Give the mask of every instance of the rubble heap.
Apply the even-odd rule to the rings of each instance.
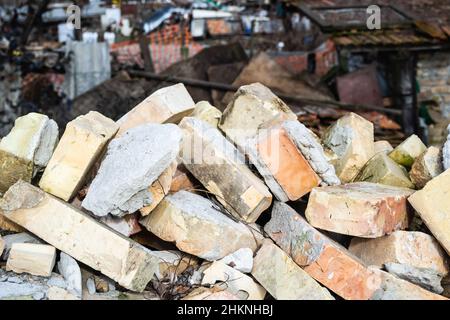
[[[32,113],[17,120],[13,129],[0,143],[0,299],[200,299],[263,300],[270,296],[276,299],[426,299],[437,300],[446,299],[449,268],[447,262],[450,251],[450,174],[448,154],[450,137],[442,148],[425,146],[414,134],[393,149],[387,141],[374,141],[374,125],[359,115],[350,112],[331,126],[320,138],[300,122],[289,107],[261,83],[240,87],[223,113],[205,101],[195,103],[182,83],[157,90],[116,122],[95,111],[80,116],[68,123],[59,142],[57,123],[43,115]]]

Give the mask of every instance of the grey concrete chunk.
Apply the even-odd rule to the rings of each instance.
[[[425,289],[433,292],[439,294],[445,291],[441,285],[441,281],[444,275],[438,273],[435,269],[421,268],[417,268],[406,264],[392,263],[386,263],[384,266],[388,272],[402,279],[413,283]]]
[[[109,213],[119,216],[134,212],[151,203],[152,198],[148,188],[175,159],[179,151],[181,139],[181,130],[174,124],[146,124],[129,130],[122,136],[113,140],[109,145],[106,156],[102,163],[98,173],[91,185],[82,206],[98,216],[104,216]]]

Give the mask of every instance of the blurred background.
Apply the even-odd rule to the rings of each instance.
[[[0,138],[8,133],[17,117],[34,111],[49,115],[62,127],[73,118],[94,109],[116,120],[158,88],[180,82],[185,83],[195,102],[205,99],[223,111],[238,86],[255,82],[264,83],[290,105],[303,123],[318,133],[349,110],[357,112],[376,124],[376,140],[388,140],[395,146],[411,133],[416,133],[429,145],[439,145],[446,137],[445,128],[450,122],[450,89],[449,85],[450,57],[450,4],[435,0],[366,1],[334,0],[251,0],[229,1],[202,0],[152,1],[110,1],[0,0]],[[366,9],[375,4],[379,9],[380,30],[369,28],[367,21],[374,15]]]

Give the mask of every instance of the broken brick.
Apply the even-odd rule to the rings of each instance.
[[[390,157],[399,164],[404,166],[408,168],[413,164],[415,159],[421,155],[426,150],[426,146],[423,143],[418,136],[413,134],[404,141],[393,150],[389,154],[389,158]]]
[[[410,189],[387,186],[366,182],[359,182],[338,186],[330,186],[314,188],[310,195],[305,215],[309,223],[315,227],[329,231],[349,235],[367,238],[376,238],[400,229],[404,229],[408,226],[409,218],[409,213],[406,198],[414,192]]]
[[[118,126],[110,119],[95,111],[92,111],[85,115],[80,116],[67,124],[66,129],[52,157],[49,162],[39,183],[39,185],[43,190],[68,202],[81,188],[90,169],[102,154],[105,146],[118,130]]]
[[[418,213],[429,229],[435,237],[449,254],[450,254],[450,181],[450,168],[427,183],[423,189],[414,193],[414,194],[409,197],[408,201]]]
[[[180,155],[185,166],[203,185],[208,191],[215,195],[218,201],[233,215],[237,218],[250,223],[255,222],[262,212],[270,206],[272,200],[272,196],[265,184],[246,166],[244,156],[215,128],[200,120],[190,117],[185,117],[179,125],[183,130],[183,146]]]
[[[336,153],[339,158],[335,166],[336,172],[342,183],[351,182],[361,169],[374,154],[374,129],[373,124],[355,113],[351,113],[341,118],[327,130],[323,138],[323,144]]]
[[[424,152],[420,156],[416,158],[412,166],[409,174],[412,181],[418,189],[422,189],[426,184],[429,181],[443,172],[443,167],[441,159],[442,155],[441,151],[438,147],[431,146]]]
[[[198,195],[185,191],[179,191],[178,193],[167,195],[151,214],[141,219],[140,223],[147,229],[154,234],[165,241],[174,242],[177,247],[181,250],[188,253],[210,261],[219,259],[239,249],[248,247],[254,251],[257,245],[253,234],[247,226],[228,217],[218,210],[216,206],[209,200]]]

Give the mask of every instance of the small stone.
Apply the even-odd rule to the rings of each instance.
[[[61,252],[59,261],[57,265],[59,272],[64,278],[67,284],[67,290],[72,293],[77,297],[81,298],[82,294],[82,280],[81,271],[79,266],[75,259],[68,255],[63,252]]]
[[[396,276],[401,279],[408,281],[434,293],[441,294],[444,290],[441,284],[442,279],[443,275],[438,273],[432,269],[428,269],[418,268],[408,265],[404,264],[390,263],[386,263],[385,267],[388,272]]]
[[[78,117],[67,124],[66,129],[38,185],[44,190],[68,202],[79,190],[82,186],[88,173],[95,163],[103,153],[104,148],[117,131],[118,127],[114,121],[93,110],[87,114]]]
[[[254,251],[257,245],[253,234],[248,227],[239,222],[236,222],[219,211],[215,204],[209,200],[198,195],[184,191],[180,191],[166,196],[154,211],[149,215],[143,218],[140,222],[143,226],[158,237],[166,241],[175,242],[175,244],[180,250],[210,261],[220,259],[233,252],[239,249],[248,247]]]
[[[334,300],[331,294],[311,277],[301,268],[282,250],[274,244],[266,243],[259,249],[255,258],[252,274],[259,283],[277,300]]]
[[[196,104],[193,113],[189,116],[197,118],[203,121],[204,121],[213,127],[217,127],[222,115],[221,111],[216,108],[206,101],[201,101]]]
[[[55,263],[56,255],[56,250],[53,246],[41,244],[23,243],[14,243],[11,248],[6,266],[7,271],[13,271],[16,273],[28,273],[34,275],[48,277],[51,275]]]
[[[415,159],[421,155],[426,150],[426,146],[423,143],[418,136],[413,134],[404,141],[393,150],[389,153],[389,157],[391,157],[395,162],[408,168],[413,164]]]
[[[89,294],[94,295],[96,292],[96,287],[95,282],[93,277],[89,277],[91,278],[88,278],[86,282],[86,286],[88,290]]]
[[[223,113],[221,120],[218,127],[225,133],[227,137],[239,147],[243,147],[247,139],[255,136],[262,125],[270,122],[274,123],[278,121],[289,120],[297,120],[297,117],[285,103],[272,93],[272,91],[260,83],[254,83],[249,85],[241,86],[235,94],[233,99],[229,104]]]
[[[211,288],[207,288],[203,287],[197,288],[190,292],[188,295],[180,300],[246,300],[241,298],[237,295],[235,295],[228,291],[227,292],[225,288],[221,288],[217,286]]]
[[[8,135],[1,139],[0,146],[0,150],[8,152],[20,158],[30,161],[36,166],[42,168],[46,166],[52,155],[58,139],[58,127],[55,121],[50,119],[45,115],[37,113],[30,113],[26,115],[18,118],[15,121],[14,127]]]
[[[408,200],[437,240],[439,241],[446,251],[450,254],[450,181],[450,168],[428,182],[423,189],[414,193]]]
[[[386,153],[386,154],[391,152],[394,148],[392,146],[388,141],[384,140],[379,140],[381,141],[375,141],[374,144],[374,153],[376,154],[380,152]]]
[[[209,268],[204,271],[204,276],[202,281],[202,285],[213,285],[217,282],[221,282],[227,291],[237,296],[241,290],[247,293],[247,300],[263,300],[267,291],[263,287],[256,283],[248,276],[242,273],[220,261],[214,261]]]
[[[64,289],[57,287],[50,287],[47,293],[48,300],[80,300],[80,298],[76,296]]]
[[[409,174],[412,181],[418,189],[422,189],[426,184],[429,181],[443,172],[443,168],[441,160],[442,154],[439,148],[431,146],[426,151],[416,158],[413,164]]]
[[[110,213],[117,216],[122,216],[129,213],[133,213],[143,207],[151,204],[153,200],[148,188],[175,159],[179,151],[181,139],[181,130],[174,124],[146,124],[129,130],[120,137],[115,139],[110,142],[106,156],[102,162],[97,175],[91,184],[88,192],[82,203],[82,207],[98,216],[104,216]]]
[[[117,123],[120,127],[116,137],[121,136],[130,129],[149,123],[156,123],[160,124],[165,123],[173,123],[177,124],[182,118],[191,114],[194,109],[195,104],[182,82],[174,85],[162,88],[154,92],[130,111],[117,121]]]
[[[188,174],[188,172],[184,165],[180,164],[179,164],[174,174],[170,187],[170,192],[174,193],[183,190],[189,191],[195,189],[195,187],[194,183],[191,178]]]
[[[230,266],[241,272],[246,273],[251,273],[253,266],[253,251],[249,248],[242,248],[226,256],[220,260],[222,262],[229,266]]]
[[[363,181],[382,184],[396,187],[409,188],[413,189],[414,185],[409,178],[406,169],[398,164],[393,160],[384,152],[379,152],[368,161],[361,171],[356,177],[353,181]]]
[[[310,195],[305,215],[309,223],[317,228],[338,233],[360,237],[369,238],[376,238],[400,229],[404,229],[408,226],[409,218],[409,213],[406,198],[414,192],[410,189],[387,186],[366,182],[359,182],[338,186],[331,186],[314,188]]]
[[[186,117],[181,121],[179,126],[183,129],[183,147],[180,153],[183,163],[186,167],[203,185],[208,191],[215,195],[218,201],[236,218],[249,223],[255,222],[261,214],[271,205],[272,195],[264,183],[246,166],[245,158],[217,129],[198,119],[190,117]]]
[[[340,158],[335,167],[336,172],[342,183],[351,182],[361,169],[374,154],[374,129],[373,124],[355,113],[351,113],[341,118],[327,130],[323,138],[324,145],[332,150]]]

